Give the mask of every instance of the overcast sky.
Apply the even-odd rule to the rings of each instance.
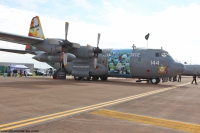
[[[64,39],[65,21],[69,22],[68,41],[75,42],[85,45],[89,44],[96,47],[97,39],[97,34],[101,32],[100,48],[131,48],[132,44],[134,44],[138,47],[147,47],[147,41],[144,38],[147,33],[150,33],[148,44],[148,48],[159,48],[163,47],[164,50],[167,50],[172,57],[182,62],[186,62],[194,64],[200,64],[199,56],[200,44],[200,1],[194,0],[139,0],[141,1],[135,0],[0,0],[0,31],[23,35],[27,36],[28,34],[30,24],[32,17],[39,15],[44,34],[46,38],[60,38]],[[34,63],[35,67],[40,67],[45,68],[49,66],[45,63],[38,62],[32,59],[33,55],[28,54],[24,55],[4,52],[0,52],[0,62],[11,62],[30,63]],[[24,45],[0,41],[0,48],[17,49],[22,50],[26,49]]]

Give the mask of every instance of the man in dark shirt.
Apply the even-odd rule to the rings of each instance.
[[[197,85],[196,78],[196,73],[194,73],[193,77],[193,81],[190,83],[193,84],[194,80],[196,85]]]

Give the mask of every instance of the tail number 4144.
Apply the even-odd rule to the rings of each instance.
[[[159,61],[154,61],[156,60],[152,61],[151,59],[151,65],[159,65]]]

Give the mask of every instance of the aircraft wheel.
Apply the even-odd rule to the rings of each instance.
[[[92,80],[98,80],[99,78],[99,76],[92,76]]]
[[[81,77],[74,76],[74,79],[77,80],[81,80]]]
[[[100,77],[100,79],[105,81],[105,79],[106,81],[108,77]]]
[[[89,76],[87,77],[83,77],[82,80],[87,81],[89,81],[91,77]]]
[[[159,78],[152,78],[154,79],[150,79],[150,82],[153,84],[158,84],[159,82]]]
[[[160,83],[160,78],[158,78],[158,82],[156,83]]]

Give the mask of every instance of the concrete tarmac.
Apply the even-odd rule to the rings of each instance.
[[[103,133],[122,132],[126,133],[141,132],[175,133],[188,132],[200,132],[200,89],[199,85],[191,84],[192,77],[183,77],[181,82],[166,82],[155,85],[144,82],[140,83],[136,83],[134,79],[109,78],[108,81],[76,81],[71,77],[69,77],[65,80],[54,80],[49,77],[33,77],[0,77],[0,130],[3,132],[32,132],[70,132],[89,132],[93,133],[96,132]]]

